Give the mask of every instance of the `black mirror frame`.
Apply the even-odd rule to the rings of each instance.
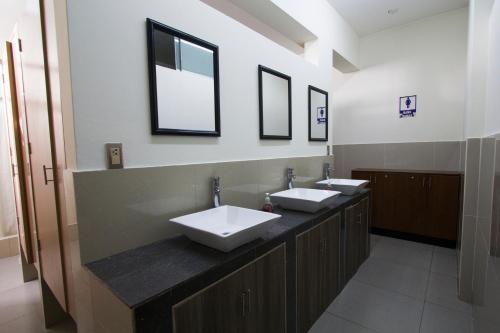
[[[220,122],[220,102],[219,79],[219,67],[218,46],[158,22],[148,18],[146,21],[147,27],[148,66],[149,75],[150,95],[151,129],[153,135],[176,135],[199,136],[212,136],[221,137]],[[214,131],[206,130],[192,130],[165,128],[160,128],[158,120],[158,108],[156,78],[154,39],[154,30],[159,30],[193,43],[213,51],[214,87],[214,99],[215,127]]]
[[[328,141],[328,125],[329,115],[328,96],[328,92],[325,91],[310,85],[308,87],[308,122],[309,126],[308,127],[308,131],[309,141],[315,141],[324,142]],[[326,112],[325,133],[325,137],[324,139],[320,138],[312,138],[311,135],[311,91],[315,91],[324,95],[325,95],[326,99]]]
[[[281,140],[292,140],[292,112],[291,89],[291,77],[287,75],[261,65],[258,65],[258,74],[259,96],[259,127],[260,139]],[[262,76],[262,72],[277,76],[288,81],[288,135],[283,136],[277,135],[264,135],[263,98]]]

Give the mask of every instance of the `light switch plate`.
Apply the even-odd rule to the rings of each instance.
[[[108,168],[111,169],[119,169],[123,168],[123,157],[122,144],[120,143],[108,143],[104,146],[106,147],[106,152],[108,164]]]

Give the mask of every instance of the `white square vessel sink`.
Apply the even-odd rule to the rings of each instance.
[[[285,209],[295,210],[313,213],[333,203],[334,199],[341,193],[336,191],[301,188],[294,188],[291,189],[275,193],[271,195],[272,202],[279,205]]]
[[[335,178],[328,180],[323,180],[316,183],[320,188],[324,189],[328,187],[329,182],[332,190],[339,191],[346,195],[353,195],[357,193],[366,186],[370,181],[366,180],[342,179]]]
[[[189,239],[224,252],[228,252],[235,248],[265,235],[268,230],[281,216],[281,215],[250,209],[226,205],[215,208],[195,213],[174,218],[169,221],[180,226],[183,232]]]

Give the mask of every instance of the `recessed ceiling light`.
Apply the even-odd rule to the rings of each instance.
[[[387,12],[389,15],[393,15],[399,12],[399,8],[392,8],[387,11]]]

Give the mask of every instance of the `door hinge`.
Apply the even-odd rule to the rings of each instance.
[[[22,47],[22,43],[21,39],[18,39],[18,44],[19,52],[23,52]]]
[[[28,142],[28,152],[30,156],[32,153],[32,151],[31,142]]]

